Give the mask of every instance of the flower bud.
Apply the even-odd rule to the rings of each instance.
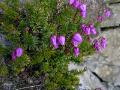
[[[100,42],[100,44],[103,49],[106,48],[107,42],[105,37],[101,37]]]
[[[90,35],[90,27],[87,26],[85,29],[84,33],[87,35]]]
[[[58,47],[57,40],[57,36],[56,35],[52,35],[50,38],[50,42],[55,49],[59,48]]]
[[[58,44],[60,45],[64,45],[65,43],[65,36],[58,36],[57,41],[58,39]]]
[[[103,16],[98,16],[97,19],[97,21],[101,23],[104,19]]]
[[[98,53],[101,49],[99,43],[99,42],[96,38],[93,42],[93,47]]]
[[[11,54],[12,60],[16,60],[16,52],[14,50]]]
[[[78,57],[79,53],[79,48],[78,47],[74,47],[73,49],[73,53],[75,57]]]
[[[90,27],[90,32],[94,35],[98,34],[97,33],[95,28],[93,24],[91,24]]]
[[[80,2],[78,1],[74,1],[76,2],[72,5],[77,9],[80,7]]]
[[[68,0],[68,3],[71,5],[76,1],[74,0]]]
[[[80,43],[77,41],[73,39],[71,41],[73,46],[75,47],[79,47],[78,46]]]
[[[81,4],[80,7],[80,11],[82,12],[86,12],[87,8],[86,4]]]
[[[85,19],[87,15],[86,11],[84,12],[80,12],[80,15]]]
[[[107,9],[105,9],[104,12],[104,16],[107,17],[107,18],[111,16],[111,11]]]
[[[73,39],[78,42],[81,43],[82,42],[82,38],[80,34],[79,33],[75,33],[72,38]]]
[[[18,48],[15,50],[16,54],[17,57],[21,57],[23,53],[23,49],[22,48]]]
[[[75,33],[72,38],[71,41],[74,47],[76,47],[82,42],[82,38],[79,33]]]

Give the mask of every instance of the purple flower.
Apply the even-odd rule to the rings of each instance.
[[[75,1],[73,5],[77,10],[80,6],[80,2],[79,1]]]
[[[97,19],[98,22],[102,22],[104,18],[102,16],[98,16]]]
[[[73,53],[75,57],[78,57],[79,53],[79,48],[75,47],[73,49]]]
[[[80,34],[79,33],[75,33],[72,38],[71,41],[74,47],[76,47],[82,42],[82,38]]]
[[[81,4],[79,8],[80,12],[80,15],[84,18],[86,18],[87,14],[87,8],[86,4]]]
[[[105,37],[101,37],[100,40],[100,44],[103,49],[106,48],[107,42],[107,41]]]
[[[96,35],[97,33],[95,28],[91,28],[90,30],[93,35]]]
[[[72,38],[73,39],[78,42],[81,43],[82,42],[82,38],[80,34],[79,33],[75,33]]]
[[[111,15],[111,14],[110,10],[106,9],[105,11],[104,9],[104,16],[106,17],[110,17]]]
[[[81,28],[83,31],[84,32],[86,27],[86,26],[87,25],[83,24],[82,23]]]
[[[86,18],[87,14],[86,12],[80,12],[80,15],[84,18]]]
[[[95,28],[93,24],[91,24],[90,27],[90,32],[94,35],[98,34],[97,33]]]
[[[23,49],[22,48],[18,48],[15,50],[16,54],[17,57],[21,57],[23,53]]]
[[[12,60],[16,60],[17,57],[21,57],[23,53],[23,49],[21,48],[16,48],[11,54]]]
[[[76,1],[74,0],[68,0],[68,3],[71,5]]]
[[[90,27],[89,27],[84,24],[83,25],[82,23],[81,28],[84,34],[89,35],[90,35]]]
[[[90,29],[91,31],[90,27],[87,26],[85,29],[84,33],[87,35],[90,35]]]
[[[73,39],[71,41],[73,46],[75,47],[79,47],[77,46],[81,43]]]
[[[80,7],[80,11],[82,12],[86,12],[87,8],[86,4],[81,4]]]
[[[56,35],[52,35],[50,38],[50,42],[53,46],[56,50],[58,47],[57,40],[57,36]]]
[[[16,52],[14,50],[11,54],[12,60],[16,60]]]
[[[101,49],[99,43],[99,42],[96,38],[93,42],[93,47],[98,53]]]
[[[58,44],[60,45],[64,45],[65,43],[65,36],[58,36],[57,41],[58,39]]]

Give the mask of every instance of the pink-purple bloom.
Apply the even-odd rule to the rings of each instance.
[[[58,36],[57,38],[59,46],[60,45],[64,45],[65,43],[65,36]]]
[[[96,35],[97,34],[96,29],[93,24],[90,24],[90,32],[94,35]]]
[[[81,43],[82,42],[82,38],[80,34],[79,33],[75,33],[72,38],[73,39],[76,41]]]
[[[87,5],[86,4],[82,4],[79,0],[68,0],[68,2],[72,7],[73,5],[73,8],[81,10],[80,11],[80,15],[84,18],[86,18],[87,14]]]
[[[16,52],[14,50],[11,54],[12,60],[16,60]]]
[[[93,48],[98,52],[101,50],[99,42],[99,40],[95,39],[93,42]]]
[[[56,35],[52,35],[50,38],[50,42],[55,49],[57,49],[58,48],[57,37]]]
[[[79,47],[77,46],[81,43],[73,39],[71,41],[73,46],[75,47]]]
[[[80,12],[80,15],[84,18],[86,18],[87,14],[87,12]]]
[[[101,37],[100,40],[100,44],[103,49],[106,48],[107,42],[107,41],[105,37]]]
[[[93,24],[88,25],[82,24],[81,27],[83,33],[87,35],[94,34],[92,35],[96,35],[97,34],[96,29]]]
[[[103,16],[98,16],[97,19],[98,22],[102,22],[104,20]]]
[[[75,57],[78,57],[79,53],[79,48],[78,47],[74,47],[73,49],[73,53]]]
[[[87,26],[85,29],[84,33],[87,35],[90,35],[91,34],[90,31],[91,30],[90,27]]]
[[[107,9],[105,9],[104,12],[104,16],[106,17],[110,17],[111,15],[111,11]]]
[[[87,8],[86,4],[81,4],[79,10],[80,8],[80,15],[84,18],[86,18],[87,14]]]
[[[91,31],[90,32],[91,28],[90,27],[84,24],[83,25],[82,23],[81,28],[84,34],[89,35],[90,35]]]
[[[80,5],[80,2],[79,1],[75,1],[73,5],[76,9],[79,9]]]
[[[23,49],[21,48],[17,48],[13,51],[12,52],[11,54],[12,60],[16,60],[17,57],[21,57],[23,53]]]
[[[87,7],[86,4],[81,4],[80,7],[80,11],[82,12],[86,12],[87,11]]]
[[[101,37],[98,41],[96,38],[93,42],[93,46],[95,50],[96,49],[97,52],[101,51],[102,49],[106,48],[107,42],[106,38],[105,37]]]
[[[81,27],[83,33],[85,33],[86,27],[86,25],[84,24],[82,24]]]
[[[23,49],[22,48],[18,48],[15,50],[16,54],[17,57],[21,57],[23,53]]]
[[[82,38],[80,34],[79,33],[75,33],[72,38],[71,41],[74,47],[76,47],[82,42]]]
[[[86,27],[86,25],[84,24],[82,24],[81,27],[82,30],[84,31]]]
[[[74,0],[68,0],[68,3],[71,5],[76,1]]]

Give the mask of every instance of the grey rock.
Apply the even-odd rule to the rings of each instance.
[[[3,89],[1,90],[14,90],[14,88],[13,83],[8,81],[9,82],[5,82],[3,85]]]
[[[94,90],[98,88],[102,90],[107,90],[107,86],[103,83],[100,82],[100,81],[91,71],[87,70],[86,73],[85,71],[83,75],[80,75],[79,79],[80,77],[80,87],[79,85],[78,90]]]
[[[80,64],[79,65],[74,63],[70,62],[70,64],[68,68],[70,69],[68,70],[76,69],[80,70],[86,68],[87,68],[87,71],[81,76],[80,74],[80,82],[82,86],[84,86],[84,88],[89,88],[89,90],[95,90],[92,88],[99,88],[103,87],[106,88],[101,90],[120,90],[120,60],[120,28],[116,28],[118,29],[111,29],[107,31],[101,33],[98,37],[103,36],[107,38],[107,45],[106,49],[102,50],[101,53],[96,53],[90,56],[84,57],[84,61]],[[82,88],[82,87],[79,87],[79,89]],[[92,78],[93,76],[94,78],[94,79]],[[96,82],[95,84],[93,83]]]
[[[101,24],[101,27],[105,27],[114,26],[119,26],[120,24],[120,18],[119,20],[120,16],[120,3],[116,3],[118,4],[113,4],[108,7],[112,10],[112,14],[111,18],[108,19]],[[117,0],[113,0],[115,1]]]
[[[5,39],[3,34],[0,34],[0,45],[4,46],[8,46],[11,45],[11,42],[6,40]]]

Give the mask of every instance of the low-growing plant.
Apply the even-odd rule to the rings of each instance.
[[[42,87],[43,90],[73,90],[78,83],[79,85],[79,80],[77,77],[78,74],[82,73],[82,69],[81,71],[74,70],[70,71],[68,69],[68,65],[70,61],[78,63],[82,61],[83,56],[89,55],[95,52],[95,51],[99,52],[106,47],[106,38],[102,37],[98,39],[94,39],[98,34],[97,28],[102,21],[111,16],[110,10],[106,7],[103,7],[100,14],[96,14],[100,11],[98,10],[94,11],[90,11],[91,6],[87,1],[83,0],[60,0],[60,2],[56,0],[32,0],[29,2],[21,2],[18,0],[5,0],[0,3],[0,32],[3,36],[4,40],[0,45],[0,57],[2,58],[0,61],[0,76],[21,76],[21,74],[26,72],[25,76],[22,76],[22,78],[26,77],[43,77],[39,83]]]

